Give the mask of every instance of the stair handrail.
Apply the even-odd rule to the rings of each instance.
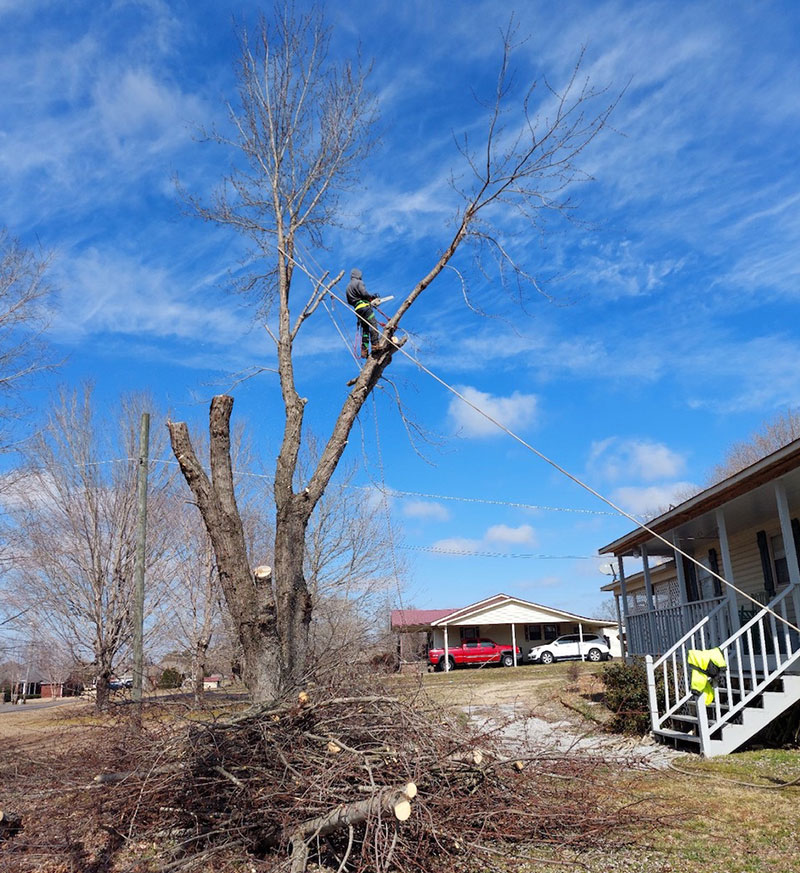
[[[720,607],[727,604],[721,603],[711,612],[705,616],[693,627],[676,642],[652,664],[654,670],[658,668],[703,626],[710,621],[711,618]]]
[[[721,649],[728,646],[737,638],[741,636],[763,618],[765,613],[773,615],[778,621],[791,627],[790,623],[782,617],[775,614],[773,607],[786,598],[797,587],[791,582],[780,592],[775,595],[771,601],[763,606],[756,614],[743,625],[734,632],[724,641],[719,646]]]
[[[777,678],[787,671],[789,666],[800,659],[800,645],[792,645],[792,652],[787,651],[785,660],[781,661],[776,657],[776,665],[774,670],[768,670],[767,659],[768,655],[766,651],[761,651],[763,680],[757,681],[757,675],[751,676],[751,688],[746,694],[742,693],[740,699],[723,713],[717,702],[715,715],[707,720],[710,733],[729,722],[733,717],[746,708],[749,702],[757,697]],[[773,607],[793,594],[797,586],[790,583],[754,616],[719,646],[730,668],[731,662],[729,651],[730,647],[762,621],[767,614],[775,615]],[[726,674],[728,696],[730,701],[730,670]]]

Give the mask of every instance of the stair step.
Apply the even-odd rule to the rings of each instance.
[[[693,724],[697,724],[699,718],[695,715],[683,714],[674,714],[669,717],[670,720],[684,722]]]
[[[680,731],[667,728],[660,728],[652,732],[655,734],[670,739],[676,739],[699,744],[700,740],[698,736],[690,734]]]

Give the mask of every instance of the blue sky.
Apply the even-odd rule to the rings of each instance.
[[[456,204],[447,179],[461,171],[453,134],[480,138],[486,115],[474,96],[491,96],[500,53],[500,31],[515,10],[524,41],[512,61],[519,84],[544,75],[557,87],[566,80],[584,46],[583,74],[622,96],[609,129],[584,155],[582,166],[596,181],[575,187],[581,224],[551,221],[542,235],[500,215],[506,238],[554,299],[533,299],[524,312],[471,269],[466,255],[455,260],[480,304],[498,318],[482,318],[464,308],[457,275],[448,270],[404,322],[419,360],[545,453],[635,514],[666,505],[690,485],[699,485],[726,447],[781,410],[800,404],[800,163],[800,7],[795,3],[570,2],[453,2],[359,3],[341,0],[327,9],[335,55],[374,58],[372,84],[380,103],[382,144],[343,203],[345,223],[312,258],[331,272],[359,266],[371,291],[400,296],[427,272],[451,233]],[[225,125],[224,100],[234,98],[235,21],[253,23],[257,4],[204,0],[131,2],[0,0],[4,50],[0,62],[0,221],[25,244],[53,251],[51,278],[58,290],[50,339],[64,365],[33,397],[41,408],[54,384],[94,378],[99,400],[109,402],[122,391],[148,389],[171,415],[202,425],[209,396],[233,388],[236,417],[245,421],[268,468],[279,440],[276,378],[269,373],[234,385],[237,373],[275,361],[251,303],[226,289],[245,249],[235,235],[186,216],[175,191],[174,176],[200,197],[210,193],[230,156],[197,140],[197,126]],[[596,549],[632,526],[507,437],[492,429],[404,358],[389,368],[411,417],[433,440],[412,448],[388,390],[369,403],[347,451],[379,526],[392,523],[398,555],[408,567],[405,606],[455,607],[500,591],[588,614],[603,600]],[[309,398],[307,423],[322,436],[353,374],[353,361],[326,313],[320,309],[299,349],[299,386]],[[392,497],[387,510],[371,489],[380,484],[412,495]],[[340,310],[337,321],[351,340],[352,316]]]

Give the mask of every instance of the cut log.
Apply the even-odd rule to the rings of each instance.
[[[327,835],[363,822],[383,811],[391,811],[398,821],[407,821],[411,814],[411,801],[417,796],[417,785],[411,781],[401,788],[390,788],[382,790],[366,799],[342,805],[321,816],[306,821],[292,833],[289,840],[292,852],[291,857],[291,873],[301,873],[305,870],[308,857],[308,841],[313,838]]]

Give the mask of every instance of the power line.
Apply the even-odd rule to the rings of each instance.
[[[547,511],[584,514],[616,517],[615,513],[606,511],[577,508],[547,506],[486,498],[436,494],[393,489],[387,487],[386,492],[388,496],[407,497],[413,497],[436,500],[440,500],[503,506],[540,511]],[[375,486],[357,486],[347,485],[343,487],[368,489]]]
[[[507,553],[439,547],[435,546],[422,546],[398,544],[397,548],[431,553],[464,557],[477,557],[523,559],[562,560],[597,560],[602,557],[598,555],[553,555],[530,553]]]

